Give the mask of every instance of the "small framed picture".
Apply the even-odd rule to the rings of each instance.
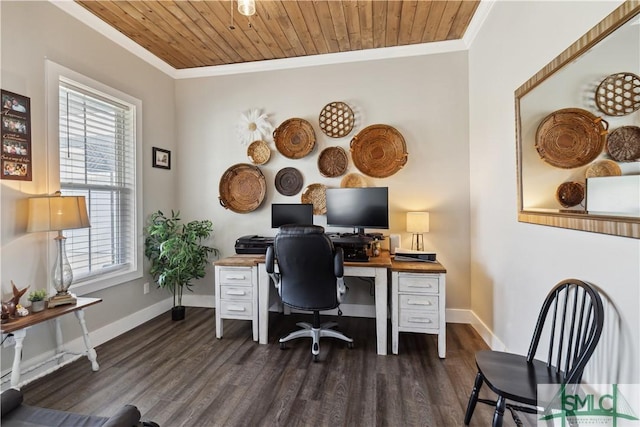
[[[161,149],[153,146],[153,167],[167,169],[171,169],[171,152],[168,150]]]

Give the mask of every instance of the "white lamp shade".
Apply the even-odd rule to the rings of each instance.
[[[238,0],[238,12],[245,16],[251,16],[255,14],[256,12],[255,0]]]
[[[37,197],[29,199],[29,217],[27,229],[28,232],[55,231],[90,227],[85,198],[84,196],[50,196],[46,197]]]
[[[429,212],[407,212],[406,218],[407,228],[407,232],[418,233],[422,233],[429,232]]]

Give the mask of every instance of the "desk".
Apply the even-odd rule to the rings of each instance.
[[[268,344],[268,331],[269,299],[271,282],[266,270],[264,255],[235,255],[214,262],[216,277],[216,337],[221,338],[223,334],[223,319],[229,318],[251,320],[253,324],[254,341],[257,333],[259,333],[259,344]],[[377,353],[381,355],[387,355],[387,325],[388,311],[387,306],[388,278],[388,271],[391,267],[391,261],[388,252],[384,252],[378,257],[372,257],[369,262],[345,262],[345,276],[366,277],[374,277],[375,287]],[[229,274],[235,275],[232,283],[243,282],[247,290],[240,295],[228,295]],[[250,287],[252,292],[257,291],[257,298],[251,300],[257,304],[257,310],[245,305],[238,304],[247,296]],[[229,305],[225,301],[233,302],[232,307],[234,311],[229,311]],[[241,294],[238,290],[232,289],[235,294]],[[249,282],[247,279],[250,274],[253,278]]]
[[[1,333],[6,334],[13,334],[15,339],[14,357],[11,375],[11,387],[20,387],[21,367],[22,349],[27,330],[31,327],[50,320],[55,320],[56,342],[56,354],[51,358],[25,371],[27,373],[53,360],[57,360],[56,366],[44,373],[28,381],[32,381],[45,375],[52,371],[72,362],[85,355],[90,360],[93,372],[98,370],[97,355],[91,344],[84,317],[84,308],[102,302],[101,298],[87,298],[79,297],[76,304],[62,305],[23,317],[19,317],[1,325]],[[62,361],[65,354],[73,354],[63,350],[62,333],[60,322],[60,317],[73,312],[81,325],[86,352],[79,354],[74,354],[75,357],[66,361]]]

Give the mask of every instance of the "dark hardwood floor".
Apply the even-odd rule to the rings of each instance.
[[[284,351],[277,345],[277,338],[297,328],[294,322],[309,318],[301,315],[284,316],[272,312],[270,319],[270,345],[259,345],[251,340],[250,322],[225,320],[225,337],[219,341],[215,337],[214,309],[188,308],[186,321],[172,322],[168,312],[96,348],[101,370],[93,373],[85,357],[24,387],[25,404],[109,416],[125,403],[135,404],[145,417],[165,427],[188,426],[421,426],[461,426],[475,374],[474,351],[488,347],[470,325],[447,324],[447,358],[442,360],[437,357],[437,336],[400,333],[400,355],[376,356],[375,319],[340,317],[340,331],[354,338],[356,348],[350,349],[341,341],[323,338],[319,363],[312,362],[309,339],[292,341]],[[492,408],[478,403],[471,426],[491,426]],[[515,425],[508,412],[505,416],[505,426]]]

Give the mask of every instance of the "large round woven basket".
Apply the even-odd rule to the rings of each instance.
[[[297,118],[290,118],[279,125],[273,132],[273,136],[277,150],[286,157],[292,159],[298,159],[306,156],[313,150],[316,140],[315,134],[313,128],[309,122],[303,119]]]
[[[293,196],[301,191],[303,184],[303,177],[298,169],[291,167],[287,167],[278,171],[275,178],[275,187],[280,194],[287,196]]]
[[[585,192],[583,184],[578,182],[566,182],[559,185],[556,192],[556,198],[561,205],[566,208],[572,207],[578,205],[583,201]]]
[[[247,154],[249,158],[253,164],[260,165],[265,164],[269,160],[271,155],[271,151],[266,142],[261,140],[251,142],[247,150]]]
[[[640,159],[640,127],[636,126],[622,126],[612,131],[607,138],[607,151],[614,160],[621,162],[634,161]]]
[[[301,196],[301,203],[306,204],[313,204],[313,214],[317,215],[321,215],[326,214],[326,186],[318,183],[314,183],[306,187]]]
[[[586,165],[596,159],[601,153],[604,147],[608,125],[606,121],[585,110],[577,108],[568,108],[555,111],[543,119],[537,129],[535,146],[541,158],[550,165],[560,168],[569,169]]]
[[[408,157],[405,140],[400,132],[396,129],[390,126],[382,124],[376,124],[367,127],[359,132],[351,141],[350,148],[354,165],[363,173],[371,177],[380,178],[388,177],[396,173],[406,164]]]
[[[619,165],[615,162],[611,160],[605,159],[604,159],[593,162],[587,169],[585,173],[586,178],[600,177],[611,176],[621,176],[621,169]]]
[[[355,123],[355,117],[351,108],[345,102],[331,102],[322,109],[319,116],[319,125],[321,130],[327,135],[334,138],[344,137],[352,131]]]
[[[348,156],[345,150],[340,147],[328,147],[321,152],[318,158],[318,168],[323,177],[337,177],[342,175],[346,172],[348,165]]]
[[[258,167],[245,163],[241,163],[232,166],[225,171],[220,180],[219,189],[219,200],[221,205],[225,208],[237,213],[245,213],[250,212],[258,208],[263,201],[266,193],[266,181],[264,176]]]
[[[601,111],[606,114],[612,116],[623,116],[634,112],[640,109],[640,77],[635,74],[627,72],[621,72],[607,76],[600,84],[596,90],[596,104]]]

